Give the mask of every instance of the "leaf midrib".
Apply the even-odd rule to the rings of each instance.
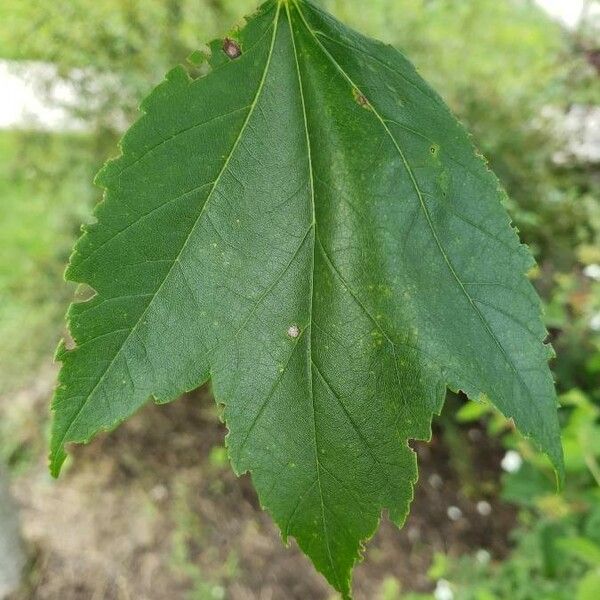
[[[316,415],[314,392],[314,375],[312,354],[313,332],[314,277],[316,258],[316,249],[317,231],[315,197],[314,172],[312,160],[312,153],[303,84],[290,11],[289,4],[286,1],[286,11],[294,55],[303,112],[303,117],[307,148],[307,156],[310,181],[311,200],[313,249],[311,256],[309,309],[309,326],[310,330],[307,339],[307,366],[310,373],[309,382],[309,391],[312,407],[316,477],[319,494],[322,525],[326,548],[332,575],[336,583],[337,589],[341,591],[346,587],[341,585],[337,571],[335,567],[325,513],[325,506],[321,476],[321,465],[319,459],[318,422]]]

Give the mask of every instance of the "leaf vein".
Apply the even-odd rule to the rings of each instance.
[[[405,155],[383,118],[371,102],[372,112],[388,134],[397,151],[408,174],[417,196],[437,247],[452,276],[471,305],[484,328],[500,351],[509,367],[513,372],[517,380],[530,397],[532,397],[531,391],[517,369],[506,350],[477,306],[462,282],[442,244],[428,209],[412,168]],[[322,51],[352,88],[360,91],[360,89],[317,37],[317,33],[309,25],[302,11],[296,1],[297,9],[306,28]]]

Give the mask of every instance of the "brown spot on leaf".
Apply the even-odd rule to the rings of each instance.
[[[241,47],[240,47],[239,43],[234,40],[230,38],[225,38],[223,44],[223,50],[228,57],[232,59],[236,59],[240,57],[242,53]]]
[[[361,107],[366,108],[370,108],[370,103],[364,94],[357,89],[354,89],[353,92],[354,97],[356,101]]]

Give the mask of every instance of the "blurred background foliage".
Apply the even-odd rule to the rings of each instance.
[[[501,562],[480,549],[459,557],[438,553],[427,574],[437,600],[556,599],[596,600],[600,591],[600,164],[564,151],[570,142],[560,124],[574,105],[588,109],[600,103],[600,76],[593,59],[598,53],[598,30],[586,22],[577,31],[565,31],[528,0],[322,0],[321,4],[349,24],[404,51],[470,130],[475,143],[503,182],[509,196],[507,206],[522,237],[535,253],[539,266],[531,275],[545,302],[547,327],[557,354],[553,367],[563,407],[561,417],[568,472],[565,488],[557,495],[548,463],[490,407],[453,397],[449,402],[458,412],[440,419],[438,435],[460,453],[461,441],[476,422],[519,463],[508,467],[496,494],[519,509],[516,529],[510,534],[513,551]],[[15,470],[26,471],[32,455],[45,451],[21,435],[23,417],[10,409],[10,395],[33,384],[63,329],[62,314],[73,291],[60,277],[81,222],[88,220],[101,192],[92,186],[93,174],[114,151],[123,126],[135,120],[138,103],[171,68],[208,40],[222,35],[254,7],[254,0],[13,0],[0,4],[0,59],[53,63],[59,69],[37,83],[43,89],[58,75],[74,85],[81,100],[71,112],[88,123],[84,132],[0,131],[0,395],[0,456]],[[391,577],[381,583],[380,598],[434,598],[401,591],[412,587]],[[465,482],[476,482],[464,494],[477,494],[477,474],[463,473],[469,467],[454,459],[453,467]],[[43,431],[48,418],[44,413],[35,422]]]

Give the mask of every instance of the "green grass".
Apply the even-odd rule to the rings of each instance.
[[[24,58],[19,51],[19,47],[15,42],[28,19],[31,16],[32,8],[30,4],[18,0],[14,2],[4,2],[0,3],[0,57],[12,59]],[[0,144],[4,144],[1,140]]]
[[[90,207],[98,193],[90,184],[93,168],[86,139],[81,137],[35,135],[13,132],[0,132],[0,340],[0,393],[5,393],[33,380],[40,365],[50,358],[62,329],[62,315],[73,289],[63,282],[62,274],[81,221],[89,219]]]

